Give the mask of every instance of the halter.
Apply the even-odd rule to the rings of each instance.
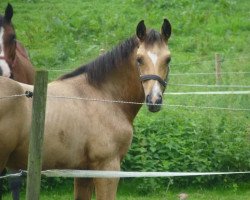
[[[153,80],[157,80],[164,88],[165,89],[167,85],[168,81],[169,70],[169,66],[168,65],[168,70],[166,78],[166,81],[161,78],[160,76],[152,74],[144,75],[140,75],[140,78],[142,82],[144,81]]]

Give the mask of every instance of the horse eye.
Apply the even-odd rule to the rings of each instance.
[[[140,57],[138,57],[137,60],[137,64],[139,65],[143,65],[143,59]]]
[[[11,42],[14,42],[16,39],[16,35],[15,34],[11,34],[9,38],[10,43]]]

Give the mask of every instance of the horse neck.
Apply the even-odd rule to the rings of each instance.
[[[113,72],[105,83],[102,89],[103,89],[110,94],[112,99],[115,100],[127,102],[131,102],[142,103],[144,100],[144,91],[141,83],[140,78],[139,72],[135,63],[135,59],[136,53],[135,55],[136,51],[135,49],[133,54],[131,54],[130,59],[125,62],[123,62],[122,66],[121,66]],[[118,104],[117,104],[124,112],[127,116],[128,119],[132,122],[141,107],[141,104],[124,103],[120,103]]]

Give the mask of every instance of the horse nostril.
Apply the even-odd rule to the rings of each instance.
[[[162,96],[160,94],[159,97],[156,101],[155,104],[162,104]]]
[[[151,104],[152,104],[151,95],[147,95],[146,98],[146,103]]]

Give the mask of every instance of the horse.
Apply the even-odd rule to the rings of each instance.
[[[27,52],[23,45],[18,41],[16,40],[16,36],[14,27],[12,23],[13,12],[13,8],[11,4],[8,4],[5,10],[5,16],[0,15],[0,76],[4,76],[16,80],[16,81],[28,84],[34,84],[34,79],[35,71],[33,66],[30,60]]]
[[[150,113],[160,111],[163,100],[163,93],[167,85],[167,79],[169,71],[169,64],[171,57],[168,42],[171,35],[171,25],[168,19],[164,19],[160,32],[153,29],[147,29],[143,20],[139,22],[136,28],[136,34],[125,40],[109,51],[99,56],[88,64],[83,65],[53,81],[48,84],[44,138],[42,157],[42,169],[70,169],[93,170],[106,170],[119,171],[123,159],[130,147],[133,135],[133,121],[145,100]],[[23,96],[7,100],[0,100],[0,171],[7,167],[11,169],[27,169],[29,133],[31,125],[31,115],[32,99]],[[93,192],[95,190],[97,200],[115,200],[119,179],[115,178],[74,178],[74,200],[90,200]],[[27,91],[33,91],[32,86],[15,82],[10,79],[0,78],[0,97],[23,94]]]
[[[5,16],[0,15],[0,76],[4,76],[26,84],[34,84],[34,80],[35,72],[33,65],[32,65],[27,52],[23,45],[20,42],[16,40],[16,36],[14,27],[12,23],[13,12],[13,8],[11,4],[8,4],[5,10]],[[21,183],[20,177],[10,178],[10,187],[12,191],[13,199],[18,200],[19,198],[19,190]],[[1,182],[0,180],[0,197],[1,195]]]

